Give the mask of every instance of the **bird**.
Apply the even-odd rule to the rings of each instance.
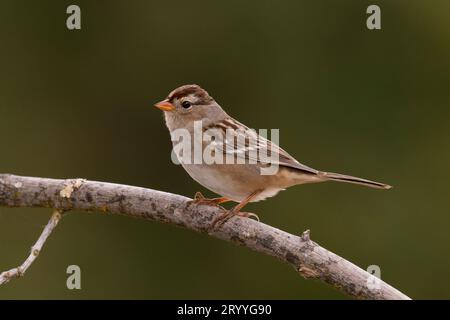
[[[182,166],[193,179],[201,185],[220,196],[216,198],[206,198],[198,191],[194,197],[193,202],[218,206],[226,202],[233,201],[236,205],[213,220],[212,229],[234,216],[254,217],[259,220],[257,215],[240,211],[249,203],[260,201],[273,196],[291,186],[329,181],[336,181],[356,184],[379,189],[391,189],[390,185],[348,175],[317,170],[302,164],[276,144],[259,135],[226,113],[223,109],[207,91],[195,84],[181,85],[169,93],[168,97],[154,105],[163,112],[166,125],[171,135],[174,149],[179,145],[180,141],[172,138],[181,131],[190,135],[188,142],[184,145],[190,152],[189,156],[183,157],[183,153],[188,153],[185,148],[180,150],[176,155]],[[206,161],[192,161],[192,155],[195,143],[199,143],[202,152],[208,145],[201,136],[196,138],[195,132],[196,122],[201,124],[200,129],[203,134],[214,130],[223,135],[218,134],[213,138],[214,151],[225,157],[229,157],[235,161],[231,163],[206,163]],[[263,148],[270,149],[272,157],[255,157],[255,153],[250,152],[252,148],[258,152]],[[277,166],[277,171],[273,174],[261,174],[262,170],[272,165]],[[253,138],[253,144],[248,143]]]

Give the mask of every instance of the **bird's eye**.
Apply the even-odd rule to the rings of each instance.
[[[186,109],[188,109],[192,106],[191,102],[187,101],[183,101],[182,103],[182,107]]]

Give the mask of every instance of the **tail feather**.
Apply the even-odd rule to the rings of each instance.
[[[335,173],[329,172],[320,172],[317,174],[328,180],[343,182],[352,183],[362,185],[379,189],[388,189],[392,188],[392,186],[382,183],[369,180],[352,176]]]

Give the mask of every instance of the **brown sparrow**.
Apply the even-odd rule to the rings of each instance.
[[[184,85],[172,91],[165,100],[154,105],[164,111],[166,124],[172,136],[174,151],[177,143],[173,138],[173,133],[181,129],[191,134],[191,140],[188,146],[194,148],[191,143],[195,144],[199,138],[202,152],[207,146],[202,137],[195,137],[195,123],[201,121],[201,129],[203,133],[212,129],[224,134],[222,139],[216,136],[214,141],[215,151],[236,160],[246,160],[229,163],[210,163],[180,160],[183,167],[193,179],[208,189],[220,195],[220,198],[206,199],[198,192],[194,201],[216,205],[229,201],[239,202],[236,206],[214,221],[213,226],[220,220],[224,220],[234,215],[249,216],[253,214],[239,212],[247,203],[259,201],[274,196],[280,191],[294,185],[330,181],[337,181],[357,184],[380,189],[390,189],[389,185],[360,178],[341,174],[319,171],[302,164],[274,143],[256,134],[247,127],[229,116],[211,96],[198,85]],[[249,138],[253,136],[257,139],[253,149],[267,148],[274,157],[257,157],[251,156]],[[277,165],[278,169],[275,174],[261,174],[261,169],[273,164]],[[231,139],[225,139],[227,132],[232,132]],[[178,159],[184,156],[179,152]]]

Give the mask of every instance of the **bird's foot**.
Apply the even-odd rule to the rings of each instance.
[[[221,207],[220,204],[230,201],[229,199],[224,197],[214,198],[209,199],[204,197],[201,192],[196,192],[196,193],[193,200],[189,201],[189,204],[199,204],[208,205],[212,206]]]
[[[236,212],[236,211],[232,209],[226,211],[222,214],[215,218],[208,229],[209,233],[210,232],[214,231],[221,227],[224,223],[234,216],[237,216],[249,218],[253,218],[259,222],[261,222],[259,218],[256,214],[248,212]]]

